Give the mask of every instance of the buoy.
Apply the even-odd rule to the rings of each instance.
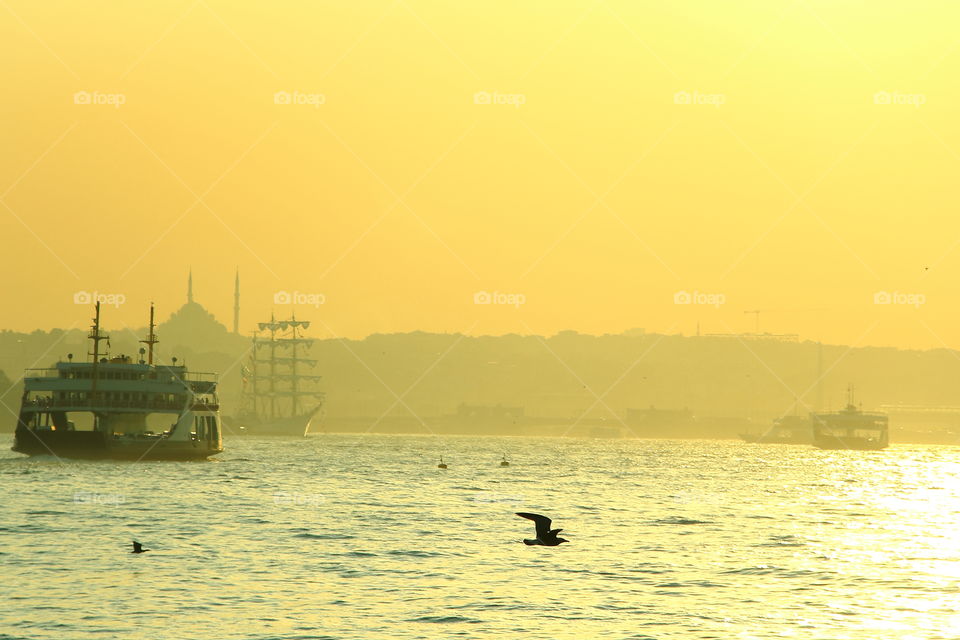
[[[500,462],[500,466],[502,467],[506,467],[510,465],[510,464],[507,460],[504,453],[504,455],[502,461]]]
[[[440,462],[437,466],[437,468],[442,469],[447,469],[447,463],[446,465],[443,461],[443,459],[441,455]]]

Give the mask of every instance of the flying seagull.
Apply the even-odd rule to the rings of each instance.
[[[148,549],[143,549],[142,544],[136,541],[133,541],[133,551],[130,553],[139,554],[150,550]]]
[[[550,529],[551,523],[551,519],[545,516],[537,514],[517,512],[516,515],[534,521],[536,529],[536,539],[524,539],[523,542],[527,545],[557,546],[569,540],[561,538],[556,535],[563,529]]]

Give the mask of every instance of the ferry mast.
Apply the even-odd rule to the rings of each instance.
[[[150,313],[149,333],[147,338],[138,342],[140,342],[148,345],[148,360],[146,364],[153,365],[154,345],[159,342],[155,332],[154,310],[154,306],[151,302]]]
[[[93,357],[92,365],[90,398],[91,406],[96,406],[97,402],[97,383],[99,376],[99,363],[100,357],[99,342],[102,340],[109,340],[109,336],[102,335],[100,331],[100,300],[95,303],[95,315],[88,338],[93,341],[93,351],[87,354]]]

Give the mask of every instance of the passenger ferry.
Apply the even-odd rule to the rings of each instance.
[[[130,356],[101,357],[100,342],[109,338],[100,329],[100,305],[98,301],[89,338],[92,343],[91,362],[75,363],[70,354],[67,362],[57,362],[53,368],[26,370],[24,378],[24,390],[12,450],[27,455],[51,455],[64,458],[142,460],[181,460],[204,459],[223,451],[216,374],[190,373],[173,358],[171,365],[153,364],[154,346],[158,341],[154,328],[154,311],[151,304],[149,334],[140,350],[140,359],[134,363]]]
[[[811,415],[813,426],[813,445],[821,449],[883,450],[889,446],[889,420],[887,414],[864,412],[853,403],[853,389],[852,384],[848,389],[848,404],[843,410],[830,413],[816,413]]]
[[[760,434],[741,433],[740,437],[746,442],[768,444],[812,444],[813,440],[811,418],[797,415],[788,415],[776,419],[768,430]]]

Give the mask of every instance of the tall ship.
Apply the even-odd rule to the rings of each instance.
[[[154,311],[151,305],[149,333],[137,361],[126,355],[112,357],[101,352],[100,342],[110,339],[100,327],[100,305],[97,301],[89,338],[92,344],[88,362],[73,362],[72,354],[51,368],[25,370],[24,389],[12,450],[27,455],[50,455],[66,458],[136,460],[181,460],[204,459],[223,451],[216,375],[211,373],[191,373],[173,357],[170,365],[154,364],[154,347],[159,341],[155,332]]]
[[[776,419],[770,427],[763,433],[741,433],[740,437],[746,442],[768,444],[812,444],[813,440],[811,418],[797,415],[788,415]]]
[[[258,330],[254,334],[250,360],[242,372],[242,410],[236,421],[241,434],[260,436],[305,436],[320,413],[323,405],[324,394],[316,388],[322,376],[306,373],[317,365],[317,360],[304,357],[315,340],[302,335],[309,327],[310,321],[298,320],[293,316],[288,320],[277,321],[271,316],[270,322],[258,323]]]
[[[817,448],[828,449],[882,450],[889,445],[889,427],[887,414],[865,412],[854,404],[852,384],[848,389],[848,402],[844,410],[828,413],[816,413],[811,415],[813,426],[813,443]]]

